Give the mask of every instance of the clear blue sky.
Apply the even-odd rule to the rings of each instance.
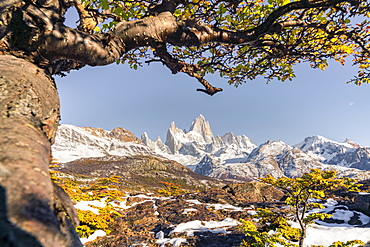
[[[64,78],[56,77],[57,84],[61,99],[62,123],[84,126],[98,127],[108,130],[121,126],[131,131],[138,137],[145,131],[153,141],[159,136],[164,140],[169,125],[174,120],[179,128],[188,129],[192,120],[202,113],[208,121],[215,135],[222,135],[230,130],[235,134],[245,134],[257,144],[270,140],[281,140],[291,145],[300,142],[307,136],[320,135],[336,141],[343,141],[347,137],[361,145],[370,146],[370,132],[368,128],[370,120],[370,85],[358,86],[344,83],[354,75],[355,69],[350,66],[343,66],[333,63],[326,71],[312,70],[307,63],[296,68],[297,78],[291,82],[282,83],[275,81],[267,85],[263,79],[251,81],[237,88],[230,86],[223,79],[216,77],[209,79],[214,86],[221,87],[225,90],[211,97],[195,90],[202,87],[196,80],[183,74],[172,75],[170,71],[159,64],[147,65],[135,71],[124,65],[111,65],[103,67],[86,67],[78,71],[74,71]]]

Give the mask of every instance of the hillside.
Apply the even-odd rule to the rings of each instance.
[[[100,161],[85,159],[52,167],[53,178],[72,198],[80,220],[80,224],[77,228],[85,247],[127,247],[136,246],[159,247],[201,246],[206,247],[226,247],[239,246],[246,237],[241,229],[239,219],[252,220],[254,215],[262,208],[269,208],[282,214],[288,213],[284,203],[285,193],[271,186],[257,182],[225,185],[214,179],[195,174],[188,169],[174,162],[166,162],[148,157],[111,157],[111,160],[99,158]],[[313,244],[327,246],[335,241],[347,241],[355,238],[366,242],[370,240],[370,209],[370,194],[353,194],[340,191],[331,195],[328,201],[323,200],[326,212],[333,216],[330,220],[319,225],[315,224],[309,228],[307,244]],[[370,180],[368,182],[366,190],[370,190]]]
[[[246,237],[240,227],[239,219],[253,219],[253,215],[261,208],[268,208],[285,214],[284,192],[254,181],[259,177],[267,175],[297,177],[313,168],[337,170],[340,176],[356,177],[361,180],[369,178],[369,150],[349,140],[339,143],[320,136],[309,137],[299,144],[291,146],[281,141],[269,141],[257,146],[246,135],[235,136],[230,132],[222,136],[214,137],[210,125],[202,115],[193,121],[189,131],[181,130],[171,123],[165,143],[159,138],[152,142],[144,132],[140,140],[129,131],[123,128],[117,128],[111,131],[65,125],[60,126],[53,149],[54,164],[51,168],[52,177],[72,198],[81,223],[77,229],[86,247],[148,246],[146,247],[184,246],[225,247],[238,246]],[[332,242],[352,240],[355,236],[365,242],[370,241],[370,195],[366,193],[349,193],[338,191],[331,194],[328,201],[320,201],[326,209],[322,209],[333,216],[329,221],[316,224],[309,228],[307,244],[329,246]],[[364,190],[369,191],[369,179]]]
[[[66,163],[58,164],[58,166],[50,169],[74,176],[78,176],[87,179],[91,179],[104,178],[114,176],[120,176],[120,187],[133,190],[154,191],[165,186],[160,182],[167,182],[180,185],[184,189],[197,190],[215,187],[221,187],[230,182],[208,177],[193,172],[189,169],[174,161],[168,160],[164,160],[150,156],[130,156],[126,157],[120,156],[103,156],[105,157],[88,158],[84,158]]]

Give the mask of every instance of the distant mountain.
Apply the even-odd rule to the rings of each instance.
[[[299,176],[313,168],[323,169],[327,169],[327,166],[309,156],[297,148],[288,145],[281,141],[268,141],[255,148],[249,155],[241,159],[227,160],[223,163],[214,164],[212,158],[208,156],[199,163],[194,170],[194,171],[204,175],[221,178],[238,179],[264,177],[269,174],[278,177],[284,176],[291,177],[295,177]]]
[[[167,132],[166,140],[164,144],[158,138],[154,143],[149,139],[146,133],[142,135],[141,140],[155,151],[168,158],[176,160],[186,166],[194,168],[205,156],[212,156],[213,162],[222,163],[227,160],[234,160],[240,158],[246,158],[256,146],[246,135],[234,136],[232,132],[229,132],[222,136],[218,136],[214,137],[209,122],[206,121],[202,114],[195,119],[194,119],[188,132],[177,128],[174,122],[172,122]]]
[[[320,136],[307,137],[303,142],[293,146],[288,145],[281,141],[269,141],[257,146],[245,135],[234,136],[231,131],[221,136],[214,136],[209,123],[201,114],[192,121],[189,131],[177,128],[175,122],[171,123],[167,133],[165,143],[159,138],[155,141],[150,140],[145,132],[139,140],[130,132],[122,128],[117,128],[111,131],[93,128],[83,128],[70,125],[61,125],[57,133],[56,142],[53,146],[53,157],[61,162],[65,162],[87,157],[103,157],[108,155],[123,156],[136,156],[141,155],[158,157],[176,161],[198,173],[210,177],[243,180],[248,180],[270,174],[278,177],[282,176],[297,177],[313,168],[338,170],[340,174],[347,176],[355,176],[360,179],[370,177],[370,150],[347,139],[344,143],[333,141]]]
[[[64,125],[59,126],[55,140],[55,143],[52,147],[53,158],[60,162],[67,162],[82,158],[97,157],[103,157],[109,155],[127,156],[142,155],[156,156],[156,152],[146,145],[129,131],[123,128],[116,128],[111,131],[107,131],[99,128],[82,127],[78,127],[71,125],[64,124]]]
[[[315,158],[325,164],[336,165],[364,170],[370,170],[370,149],[359,145],[348,139],[341,143],[330,140],[321,136],[311,136],[313,137],[308,137],[302,142],[294,146],[303,151],[313,158]]]
[[[335,142],[320,136],[309,137],[299,144],[292,146],[288,145],[281,141],[268,141],[257,147],[246,135],[234,136],[231,131],[222,136],[218,136],[214,137],[209,123],[205,119],[202,114],[192,121],[191,128],[187,132],[176,127],[175,123],[172,122],[167,132],[166,142],[164,143],[159,139],[152,143],[145,132],[141,138],[144,143],[162,155],[189,167],[196,172],[203,175],[220,178],[239,179],[247,179],[266,176],[268,174],[279,176],[297,177],[313,168],[338,170],[341,174],[349,176],[369,176],[370,172],[363,173],[357,169],[366,170],[370,170],[370,154],[368,148],[360,146],[349,140],[343,143]]]

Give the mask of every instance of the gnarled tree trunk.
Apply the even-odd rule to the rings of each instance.
[[[51,154],[51,145],[59,120],[59,100],[54,81],[35,65],[25,60],[8,55],[0,55],[0,246],[18,246],[37,247],[82,246],[78,238],[64,212],[62,212],[63,204],[55,190],[48,171]]]

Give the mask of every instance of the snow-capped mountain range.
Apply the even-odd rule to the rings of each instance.
[[[147,133],[142,134],[141,139],[136,138],[131,132],[122,128],[117,128],[111,131],[94,128],[84,128],[71,125],[61,125],[58,130],[55,143],[52,147],[53,153],[53,158],[60,162],[66,162],[85,157],[100,157],[108,155],[126,156],[143,155],[149,155],[174,160],[190,168],[194,171],[203,175],[220,178],[246,180],[271,174],[278,177],[282,176],[297,177],[313,168],[338,170],[343,175],[360,178],[370,178],[370,149],[356,144],[348,139],[344,142],[336,142],[320,136],[307,137],[304,141],[293,146],[288,145],[281,141],[269,141],[257,146],[245,135],[234,136],[231,131],[222,136],[214,136],[209,123],[201,114],[192,123],[189,131],[180,130],[173,121],[168,129],[165,143],[159,138],[155,141],[150,140]]]
[[[98,128],[82,127],[78,127],[71,125],[64,124],[59,126],[53,147],[52,148],[52,152],[53,158],[59,162],[63,163],[75,160],[80,158],[97,157],[101,157],[109,155],[125,156],[142,155],[147,155],[156,156],[155,152],[143,143],[129,131],[123,128],[116,128],[112,131],[108,131]]]

